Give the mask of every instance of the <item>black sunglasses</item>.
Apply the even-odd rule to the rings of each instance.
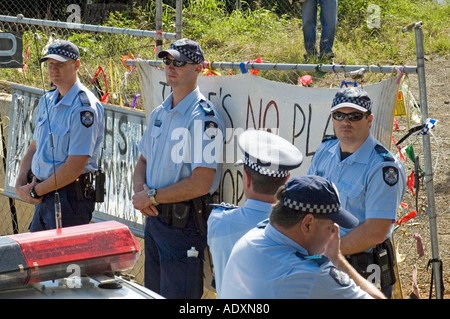
[[[343,121],[346,117],[350,120],[348,121],[360,121],[364,116],[368,116],[369,114],[369,112],[363,113],[360,112],[344,113],[337,111],[335,112],[333,112],[332,115],[333,119],[337,120],[338,121]]]
[[[183,61],[181,61],[169,59],[167,57],[163,58],[164,65],[168,65],[172,64],[176,67],[182,67],[186,65],[187,64],[194,64],[194,63]]]

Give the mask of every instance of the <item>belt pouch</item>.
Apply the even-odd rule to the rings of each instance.
[[[174,227],[181,228],[181,229],[185,228],[188,220],[189,219],[190,207],[189,203],[181,202],[179,203],[175,203],[171,204],[172,208],[172,224]]]

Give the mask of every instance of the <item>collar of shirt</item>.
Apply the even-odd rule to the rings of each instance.
[[[270,239],[281,246],[284,246],[292,249],[294,253],[298,251],[299,252],[304,255],[309,255],[308,251],[300,245],[293,240],[283,234],[279,231],[269,222],[264,230],[266,237]]]
[[[182,115],[184,115],[187,111],[191,105],[192,105],[201,98],[201,94],[199,88],[197,87],[196,89],[191,92],[181,101],[179,103],[176,107],[172,109],[173,97],[173,92],[164,100],[162,104],[163,108],[167,113],[174,112],[176,111]]]
[[[253,210],[264,211],[264,212],[271,211],[272,207],[272,203],[265,202],[253,199],[247,199],[244,205],[245,208]]]
[[[365,164],[369,163],[369,160],[375,145],[376,141],[372,135],[373,134],[369,134],[368,138],[364,142],[353,154],[352,154],[343,160],[349,164],[356,162],[360,163]],[[340,161],[340,144],[339,142],[329,149],[329,152],[332,153],[332,156],[337,157],[338,161]]]
[[[60,105],[71,106],[78,95],[79,91],[82,89],[82,85],[79,79],[77,79],[77,80],[71,88],[61,100],[57,103],[54,103],[58,100],[59,90],[57,89],[54,91],[50,98],[52,104],[56,105]]]

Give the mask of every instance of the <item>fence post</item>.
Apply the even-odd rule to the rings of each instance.
[[[181,0],[177,0],[176,3],[176,39],[181,39],[182,37],[182,17],[183,1]]]
[[[427,210],[429,219],[432,254],[432,258],[429,262],[432,266],[432,273],[433,275],[431,283],[434,279],[435,284],[436,298],[441,300],[443,297],[442,260],[441,262],[439,255],[437,232],[437,219],[435,205],[435,195],[434,190],[430,138],[429,134],[423,134],[423,144],[425,171],[425,179],[427,194],[428,208]],[[422,116],[422,124],[426,124],[428,117],[427,95],[426,88],[425,67],[423,38],[422,21],[414,24],[415,39],[416,45],[417,67],[419,92],[420,96],[420,104]]]
[[[157,34],[156,35],[156,57],[162,48],[162,42],[163,44],[162,37],[162,0],[156,0],[156,1],[155,5],[156,9],[155,15],[156,25],[155,24]]]

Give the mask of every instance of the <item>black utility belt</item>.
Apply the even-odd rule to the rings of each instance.
[[[162,219],[166,224],[177,228],[184,229],[186,226],[190,217],[192,217],[197,229],[202,235],[206,235],[207,227],[207,220],[212,209],[210,205],[212,202],[212,196],[208,194],[186,201],[173,203],[161,204],[156,206],[159,213],[158,217]]]
[[[73,182],[61,188],[62,189],[72,189],[75,193],[76,199],[79,201],[87,199],[95,199],[96,202],[104,202],[105,186],[105,173],[99,169],[94,172],[90,172],[82,174]],[[30,169],[27,176],[27,179],[30,184],[33,179],[34,175]],[[38,183],[43,182],[38,179]]]
[[[393,247],[389,237],[383,243],[376,245],[371,253],[363,252],[356,254],[346,256],[347,259],[352,266],[366,279],[376,272],[372,265],[379,265],[379,272],[380,276],[379,281],[381,288],[392,285],[396,282],[394,263],[395,264]]]

